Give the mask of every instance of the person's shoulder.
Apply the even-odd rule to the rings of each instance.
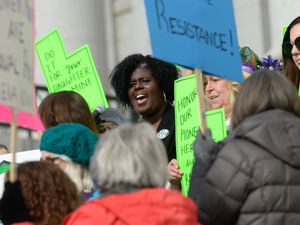
[[[161,119],[172,120],[172,122],[175,118],[175,111],[174,106],[168,103],[166,105],[165,111],[164,109],[163,118]]]
[[[166,107],[166,111],[169,111],[174,113],[175,110],[174,105],[173,105],[169,103],[167,103]]]
[[[179,192],[174,190],[170,190],[165,188],[149,188],[141,191],[140,190],[140,195],[144,195],[146,200],[147,199],[151,199],[152,202],[154,198],[157,202],[164,203],[162,204],[171,208],[174,207],[179,207],[188,209],[188,210],[196,212],[196,206],[194,202],[189,198],[183,195]]]
[[[101,202],[101,198],[99,198],[87,202],[83,204],[83,205],[73,212],[66,216],[63,222],[63,225],[72,225],[93,224],[97,224],[100,219],[103,223],[101,224],[105,224],[105,221],[103,221],[103,218],[108,218],[111,214],[109,210],[102,206]]]
[[[219,142],[217,148],[219,148],[219,152],[216,157],[217,159],[221,159],[232,163],[238,163],[238,161],[243,160],[247,158],[248,154],[251,154],[251,151],[247,151],[249,150],[249,144],[251,147],[251,141],[250,143],[247,139],[241,138],[229,138],[229,139]]]

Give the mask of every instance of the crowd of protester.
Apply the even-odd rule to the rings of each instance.
[[[287,28],[282,44],[282,64],[269,56],[261,60],[248,46],[240,49],[244,82],[240,84],[223,78],[222,74],[204,73],[204,96],[208,109],[224,108],[228,135],[226,139],[217,143],[213,139],[209,129],[196,133],[193,149],[195,159],[192,171],[188,196],[182,195],[180,184],[183,174],[176,159],[174,100],[174,81],[182,75],[176,66],[148,55],[135,54],[125,57],[112,71],[110,77],[112,86],[118,99],[124,106],[132,109],[139,116],[139,121],[134,123],[125,118],[121,110],[116,108],[99,106],[91,112],[85,99],[79,94],[73,91],[63,91],[52,93],[45,97],[39,107],[39,114],[45,129],[40,139],[41,161],[20,163],[16,166],[16,182],[5,180],[5,188],[0,203],[0,219],[4,225],[55,225],[59,224],[72,225],[93,224],[116,225],[132,225],[136,224],[157,225],[191,225],[195,224],[212,225],[269,225],[300,224],[300,100],[299,95],[300,57],[300,17],[296,17]],[[8,154],[7,147],[0,144],[1,154]]]

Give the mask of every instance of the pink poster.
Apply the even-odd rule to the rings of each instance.
[[[44,128],[40,119],[37,111],[37,107],[35,105],[34,110],[34,115],[31,114],[26,112],[19,112],[17,118],[18,123],[17,121],[18,126],[31,129],[33,130],[42,131],[44,130]],[[6,106],[2,104],[0,104],[0,122],[7,123],[11,123],[12,121],[12,111],[11,107]]]

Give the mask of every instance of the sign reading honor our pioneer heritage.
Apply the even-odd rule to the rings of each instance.
[[[198,96],[196,92],[196,75],[189,75],[175,81],[174,101],[175,109],[175,120],[176,132],[175,136],[176,140],[176,153],[179,166],[183,174],[181,181],[181,185],[183,194],[187,195],[188,193],[192,170],[194,163],[194,159],[193,144],[198,131],[200,127],[200,117]],[[211,129],[213,139],[217,142],[223,140],[227,135],[225,120],[225,113],[223,108],[212,110],[206,112],[206,117],[207,127]]]
[[[33,113],[34,109],[34,95],[33,72],[33,28],[32,1],[27,1],[1,1],[0,10],[0,28],[1,26],[0,38],[0,102],[15,109]]]

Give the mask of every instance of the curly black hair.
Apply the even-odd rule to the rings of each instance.
[[[156,80],[160,88],[164,93],[168,102],[172,103],[174,99],[174,82],[179,76],[178,70],[175,65],[154,58],[149,55],[145,56],[141,54],[132,54],[123,59],[113,70],[110,75],[111,84],[118,98],[125,107],[131,106],[130,100],[128,96],[128,92],[130,80],[132,73],[138,68],[145,68],[149,69]]]

